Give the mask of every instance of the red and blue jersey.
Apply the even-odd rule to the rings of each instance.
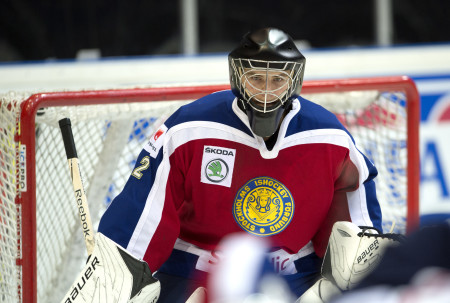
[[[246,114],[239,109],[236,98],[229,90],[212,94],[179,108],[155,133],[141,151],[134,169],[122,192],[115,198],[101,219],[98,230],[138,257],[147,261],[152,271],[170,268],[171,259],[177,259],[178,264],[168,271],[183,271],[179,264],[181,259],[192,263],[196,270],[205,271],[220,258],[220,252],[216,250],[220,241],[228,234],[242,232],[268,239],[273,247],[271,257],[276,270],[284,274],[295,274],[302,270],[297,261],[313,254],[321,258],[325,252],[332,225],[337,221],[351,221],[358,225],[381,227],[381,211],[377,198],[373,179],[377,174],[376,168],[357,148],[352,137],[334,115],[322,107],[301,97],[295,100],[280,126],[277,141],[269,151],[263,139],[252,133]],[[178,257],[184,254],[189,257]]]

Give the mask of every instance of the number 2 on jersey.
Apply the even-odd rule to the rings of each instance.
[[[149,166],[150,164],[150,160],[149,156],[146,156],[139,162],[143,165],[141,165],[137,167],[133,170],[132,175],[133,176],[138,179],[139,179],[143,176],[142,171],[146,170]]]

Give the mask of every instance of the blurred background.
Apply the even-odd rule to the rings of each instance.
[[[243,35],[251,29],[268,26],[278,27],[288,32],[296,40],[304,41],[305,47],[318,48],[387,45],[400,45],[422,43],[441,43],[450,41],[450,17],[450,2],[445,0],[370,0],[304,1],[280,0],[275,1],[263,0],[253,1],[231,0],[166,0],[162,1],[150,0],[84,0],[80,1],[66,0],[2,0],[0,4],[0,62],[76,58],[82,50],[91,50],[91,56],[107,57],[228,52]]]

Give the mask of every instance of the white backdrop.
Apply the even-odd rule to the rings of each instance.
[[[228,81],[227,54],[205,55],[188,57],[168,56],[70,61],[49,61],[33,63],[0,64],[0,94],[12,90],[40,90],[102,88],[125,86],[176,83],[203,82],[219,82],[224,83]],[[429,46],[376,48],[355,48],[320,50],[307,50],[303,52],[307,59],[305,74],[305,80],[350,77],[396,75],[421,75],[450,74],[450,45],[427,45]]]

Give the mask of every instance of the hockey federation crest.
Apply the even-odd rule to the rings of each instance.
[[[235,198],[233,206],[233,215],[236,221],[241,228],[250,233],[259,236],[269,236],[277,234],[284,230],[292,220],[294,211],[294,202],[291,194],[287,188],[280,182],[270,177],[259,177],[250,180],[239,190]]]

